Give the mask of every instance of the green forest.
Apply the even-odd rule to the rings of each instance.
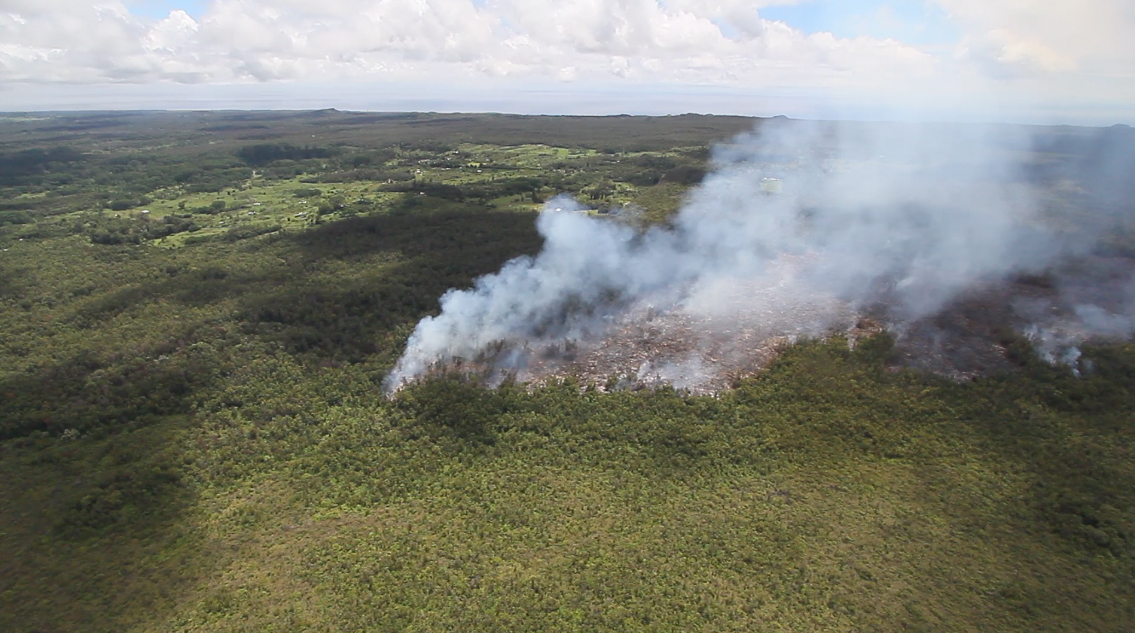
[[[542,246],[534,216],[545,199],[566,192],[598,210],[626,209],[627,222],[665,223],[709,168],[710,147],[763,121],[721,116],[605,117],[345,113],[327,112],[119,112],[0,115],[0,631],[1131,631],[1135,611],[1135,343],[1086,345],[1094,371],[1082,376],[1043,361],[1014,329],[997,330],[1010,368],[961,382],[898,365],[891,335],[880,333],[850,349],[846,339],[804,340],[786,349],[770,368],[713,397],[673,389],[606,390],[567,379],[536,388],[511,382],[489,390],[457,374],[438,375],[387,398],[380,387],[420,318],[437,313],[439,296]]]

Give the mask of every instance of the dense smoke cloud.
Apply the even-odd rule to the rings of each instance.
[[[602,339],[614,325],[652,313],[678,314],[695,319],[698,335],[709,329],[737,340],[740,325],[757,328],[761,337],[816,335],[851,326],[864,312],[879,314],[897,331],[938,311],[970,289],[1018,274],[1041,274],[1069,256],[1088,252],[1107,223],[1050,221],[1051,195],[1036,173],[1031,132],[1021,127],[837,124],[774,120],[714,151],[714,171],[691,194],[670,226],[640,231],[618,221],[579,213],[579,204],[562,196],[548,203],[536,223],[546,245],[537,257],[512,260],[497,273],[478,279],[473,289],[449,291],[441,300],[442,313],[420,322],[386,385],[390,390],[429,371],[436,364],[468,359],[525,374],[527,365],[548,352]],[[1075,308],[1081,328],[1127,332],[1129,305],[1105,308],[1089,300]],[[672,360],[657,376],[675,385],[689,384]],[[680,366],[694,368],[702,362],[696,350]]]

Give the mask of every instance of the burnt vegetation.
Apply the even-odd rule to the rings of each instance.
[[[697,397],[668,388],[632,391],[562,380],[534,389],[509,382],[487,391],[465,375],[443,373],[388,400],[379,388],[418,320],[438,311],[438,297],[541,247],[532,212],[538,201],[566,191],[597,207],[640,204],[648,221],[663,221],[707,168],[707,146],[761,122],[733,117],[522,117],[518,116],[326,113],[145,113],[12,116],[0,123],[0,538],[0,629],[7,631],[163,629],[578,630],[1128,630],[1135,619],[1135,347],[1129,342],[1085,346],[1082,375],[1042,361],[1014,329],[989,321],[979,334],[1004,362],[972,379],[958,381],[910,368],[886,332],[849,347],[846,340],[800,341],[759,376],[741,378],[719,397]],[[1074,223],[1081,204],[1104,204],[1130,214],[1132,197],[1105,197],[1090,181],[1130,130],[1051,129],[1031,172],[1038,183],[1075,182],[1051,209]],[[1030,292],[1049,292],[1054,277],[1041,272],[1011,281]],[[1132,240],[1119,234],[1100,257],[1131,258]]]

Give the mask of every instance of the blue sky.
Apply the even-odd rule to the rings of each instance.
[[[209,0],[125,0],[125,4],[132,13],[154,18],[165,18],[171,10],[182,9],[195,18],[200,16]]]
[[[952,44],[960,39],[960,32],[941,5],[920,0],[811,0],[796,4],[767,7],[758,12],[762,18],[781,21],[795,28],[810,33],[826,31],[843,38],[866,36],[878,38],[891,38],[915,45]]]

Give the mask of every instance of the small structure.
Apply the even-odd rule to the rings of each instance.
[[[781,194],[783,189],[783,184],[781,180],[777,178],[762,178],[760,184],[760,189],[762,193],[769,194]]]

